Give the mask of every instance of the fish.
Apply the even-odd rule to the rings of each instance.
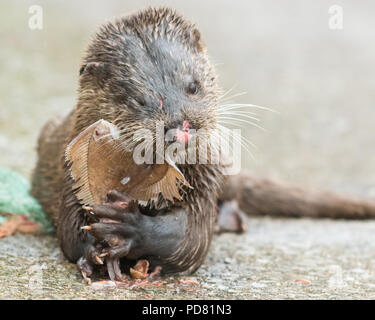
[[[105,202],[108,191],[115,190],[127,194],[140,203],[151,201],[157,204],[160,194],[165,200],[172,202],[183,199],[183,186],[190,187],[190,185],[176,165],[169,158],[162,164],[136,164],[133,158],[133,154],[120,138],[119,129],[113,124],[103,119],[101,119],[86,128],[67,145],[65,152],[65,159],[70,165],[70,174],[74,182],[72,188],[80,203],[85,206],[91,206]]]

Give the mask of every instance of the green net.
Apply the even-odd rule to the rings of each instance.
[[[4,168],[0,168],[0,212],[7,212],[13,214],[24,214],[28,220],[43,224],[44,231],[49,232],[53,230],[52,224],[51,223],[42,210],[41,206],[35,198],[30,195],[30,184],[28,180],[19,174],[11,170]],[[5,221],[6,217],[0,216],[0,225]]]

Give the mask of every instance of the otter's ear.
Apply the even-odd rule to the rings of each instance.
[[[192,39],[193,45],[199,53],[200,52],[204,52],[206,47],[201,37],[201,34],[199,30],[195,28],[192,31]]]
[[[79,72],[80,77],[89,76],[99,85],[102,86],[106,80],[110,77],[110,74],[108,66],[104,63],[96,62],[88,62],[90,63],[83,64],[80,69]]]

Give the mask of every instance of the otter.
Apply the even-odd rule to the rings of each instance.
[[[195,25],[173,10],[165,7],[146,9],[104,24],[89,45],[79,71],[78,103],[67,117],[51,119],[43,128],[38,141],[38,160],[32,177],[32,193],[40,202],[44,210],[53,221],[62,250],[67,259],[76,264],[87,281],[94,271],[105,259],[110,279],[122,280],[121,266],[123,261],[147,259],[152,267],[161,266],[163,273],[187,272],[191,273],[198,269],[204,260],[217,225],[219,210],[224,216],[231,215],[239,219],[242,213],[290,216],[335,216],[340,213],[345,217],[366,218],[375,216],[375,203],[345,198],[326,193],[309,193],[294,187],[286,187],[275,182],[254,178],[247,174],[236,177],[224,177],[222,164],[182,164],[178,166],[192,188],[184,189],[183,200],[172,203],[165,201],[163,207],[140,206],[126,195],[113,190],[108,193],[106,202],[92,207],[88,212],[79,202],[73,190],[74,181],[69,173],[70,164],[64,159],[64,152],[68,143],[87,127],[101,119],[108,121],[120,128],[123,138],[131,136],[136,130],[153,127],[156,121],[163,121],[167,129],[187,127],[194,129],[215,130],[217,126],[216,110],[221,92],[215,71],[208,58],[207,51],[199,31]]]

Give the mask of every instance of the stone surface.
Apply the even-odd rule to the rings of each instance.
[[[141,288],[114,287],[112,284],[105,288],[95,289],[85,284],[74,265],[69,263],[62,257],[55,238],[51,235],[41,236],[30,236],[18,235],[0,240],[0,299],[161,299],[375,299],[375,222],[366,221],[358,222],[324,220],[251,218],[247,221],[248,231],[244,235],[225,234],[215,237],[205,264],[192,276],[158,278],[154,281],[162,284]],[[180,283],[190,279],[193,283]],[[196,280],[200,285],[193,284]]]

